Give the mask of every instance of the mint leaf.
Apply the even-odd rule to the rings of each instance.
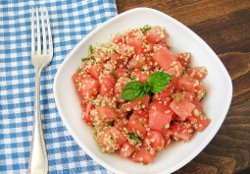
[[[84,62],[90,60],[90,58],[82,58],[81,61]]]
[[[121,98],[125,100],[131,100],[140,98],[147,93],[146,92],[144,85],[145,87],[145,84],[138,81],[133,81],[135,82],[131,82],[127,84],[124,88],[122,92]]]
[[[143,32],[145,32],[151,29],[151,26],[147,24],[145,25],[141,28],[139,29]]]
[[[170,82],[171,78],[171,76],[163,72],[155,72],[157,73],[152,73],[149,77],[149,81],[148,83],[144,83],[137,81],[131,82],[127,84],[124,88],[122,92],[121,98],[125,100],[132,100],[140,98],[146,94],[150,93],[151,92],[156,93],[161,91],[166,88],[166,85]]]
[[[143,85],[143,90],[145,94],[149,93],[151,89],[150,90],[150,85],[147,83],[143,83],[144,87]]]
[[[92,45],[89,45],[89,50],[90,54],[93,54],[94,53],[94,49]]]
[[[139,138],[137,134],[133,133],[129,133],[128,136],[129,134],[129,138],[135,140],[138,144],[142,144],[142,142],[140,138]]]
[[[151,91],[155,93],[160,92],[165,89],[167,85],[170,81],[171,80],[171,76],[169,74],[162,72],[158,72],[150,74],[149,79],[149,85],[151,89]]]

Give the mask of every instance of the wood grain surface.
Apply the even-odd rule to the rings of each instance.
[[[228,70],[233,81],[233,98],[231,106],[225,121],[217,134],[210,143],[200,154],[184,167],[174,173],[179,174],[193,173],[202,174],[217,174],[246,173],[250,174],[250,87],[250,4],[250,0],[117,0],[118,12],[120,13],[138,7],[150,7],[164,12],[178,20],[189,27],[208,43],[220,58]]]

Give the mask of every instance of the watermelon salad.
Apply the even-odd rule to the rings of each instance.
[[[141,28],[132,29],[125,32],[117,34],[107,43],[99,44],[94,47],[90,44],[88,52],[88,57],[82,58],[82,62],[80,67],[72,77],[74,83],[81,102],[83,120],[88,124],[93,127],[94,137],[102,152],[109,153],[118,153],[123,158],[129,158],[138,163],[147,164],[152,162],[158,153],[169,146],[172,142],[185,141],[190,141],[195,132],[201,132],[209,125],[210,121],[205,114],[201,102],[206,93],[206,87],[201,83],[207,74],[206,67],[191,67],[191,53],[185,52],[176,54],[172,52],[170,47],[166,41],[169,36],[165,30],[158,26],[145,25]]]

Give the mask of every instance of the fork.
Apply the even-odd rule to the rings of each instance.
[[[31,147],[31,151],[30,156],[28,174],[48,174],[48,160],[43,131],[41,122],[40,109],[40,78],[42,70],[47,66],[48,66],[52,59],[53,55],[53,46],[49,18],[47,9],[43,8],[37,9],[37,7],[35,13],[33,8],[32,10],[31,27],[31,61],[35,69],[35,100],[34,104],[35,108],[34,113],[35,115],[33,123],[33,129]],[[41,44],[41,36],[44,42]],[[42,26],[40,30],[40,28],[40,22]],[[40,31],[42,29],[42,37]],[[36,22],[36,28],[35,25],[35,20]],[[46,18],[46,23],[45,21]]]

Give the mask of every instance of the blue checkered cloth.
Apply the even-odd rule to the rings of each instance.
[[[0,173],[18,173],[22,174],[27,173],[33,122],[34,114],[34,69],[31,63],[30,50],[31,52],[31,29],[30,25],[31,9],[37,7],[47,7],[49,12],[54,45],[54,56],[51,65],[44,70],[41,77],[41,111],[48,153],[49,163],[49,173],[53,174],[58,173],[99,173],[101,174],[110,173],[91,158],[78,146],[64,126],[56,107],[53,94],[53,81],[58,67],[70,51],[82,38],[99,24],[111,18],[117,14],[115,0],[74,0],[70,1],[62,0],[40,0],[35,1],[23,0],[0,0]]]

